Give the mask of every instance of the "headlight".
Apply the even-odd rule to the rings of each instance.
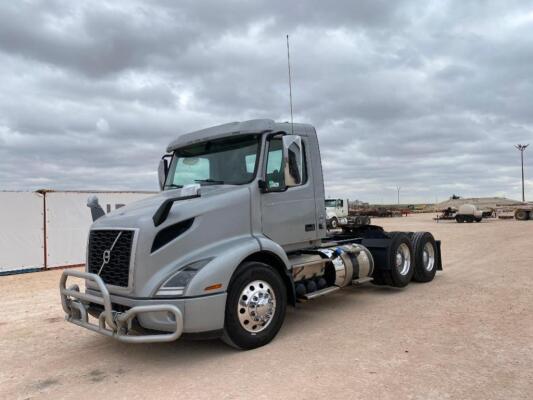
[[[214,258],[209,258],[201,260],[189,264],[181,269],[164,282],[156,293],[156,296],[182,296],[184,293],[188,285],[193,278],[204,266],[210,262]]]

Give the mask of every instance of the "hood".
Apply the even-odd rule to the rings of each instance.
[[[160,206],[166,199],[180,197],[184,195],[182,189],[175,189],[161,192],[155,195],[131,203],[107,214],[97,220],[92,224],[91,229],[98,228],[136,228],[143,225],[149,221],[153,224],[152,218]],[[209,202],[212,197],[219,196],[245,188],[245,186],[229,185],[214,185],[210,186],[202,186],[200,189],[200,197],[178,201],[173,204],[170,215],[164,225],[169,221],[174,220],[173,215],[178,210],[182,211],[186,208],[202,209],[201,205]]]
[[[336,216],[336,213],[334,208],[326,208],[326,217],[329,219]]]

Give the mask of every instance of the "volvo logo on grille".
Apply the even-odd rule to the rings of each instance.
[[[104,264],[108,264],[110,260],[111,252],[111,250],[110,249],[106,249],[103,253],[103,262]]]
[[[98,275],[100,275],[101,271],[103,270],[104,266],[108,265],[109,262],[111,257],[111,252],[115,246],[119,239],[122,234],[122,230],[117,236],[114,241],[112,245],[109,249],[104,250],[103,254],[102,255],[102,264],[97,274]]]

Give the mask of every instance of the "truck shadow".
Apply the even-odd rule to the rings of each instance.
[[[176,368],[191,366],[195,364],[218,362],[222,359],[237,357],[252,354],[260,354],[266,348],[262,348],[246,352],[235,349],[216,339],[208,340],[199,340],[181,339],[175,342],[135,345],[122,343],[106,338],[97,337],[94,347],[104,347],[109,357],[119,359],[133,365],[137,363],[145,363],[172,366]],[[404,290],[393,288],[367,285],[353,290],[346,289],[332,295],[326,296],[304,303],[298,303],[295,309],[289,305],[283,327],[274,341],[268,346],[276,346],[276,343],[282,343],[294,336],[298,336],[307,327],[315,329],[322,319],[326,320],[326,315],[333,310],[338,312],[353,311],[355,317],[359,311],[357,306],[364,306],[375,302],[374,295],[394,295],[399,294]]]

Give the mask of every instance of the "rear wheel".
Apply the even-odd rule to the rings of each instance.
[[[226,304],[224,334],[222,338],[224,342],[239,349],[253,349],[267,344],[275,337],[282,325],[285,315],[287,299],[287,292],[281,277],[271,266],[257,262],[246,262],[240,268],[240,272],[230,285]]]
[[[428,232],[417,232],[413,234],[414,261],[415,265],[413,277],[413,281],[422,282],[428,282],[434,279],[437,270],[436,253],[436,244],[433,235]]]
[[[515,219],[523,221],[529,219],[529,212],[526,210],[519,209],[515,211]]]
[[[405,287],[411,280],[414,272],[413,257],[413,248],[409,237],[403,232],[393,232],[389,234],[393,237],[392,238],[388,253],[388,262],[387,269],[377,267],[374,274],[374,283],[380,285],[387,285],[395,287]]]
[[[455,217],[457,223],[463,223],[464,221],[464,217],[461,215],[459,215]]]

